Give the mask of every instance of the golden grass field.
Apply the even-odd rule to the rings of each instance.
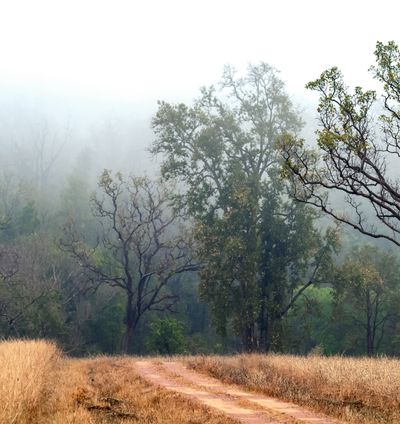
[[[384,424],[400,424],[400,360],[385,358],[356,358],[309,356],[305,357],[273,354],[275,355],[238,355],[230,357],[209,356],[188,358],[187,361],[192,368],[209,374],[228,383],[233,383],[272,396],[303,405],[353,423]]]
[[[115,358],[99,357],[91,359],[64,359],[54,343],[43,341],[11,341],[0,343],[0,424],[71,424],[146,423],[159,424],[234,424],[234,421],[188,400],[183,396],[152,386],[137,376],[132,366],[130,358]]]
[[[211,410],[179,394],[152,385],[138,376],[133,365],[134,359],[127,357],[99,357],[88,359],[71,359],[64,357],[54,343],[46,341],[4,341],[0,343],[0,424],[26,423],[59,424],[153,423],[158,424],[232,424],[236,421]],[[226,381],[319,410],[353,423],[390,424],[400,423],[400,360],[380,358],[375,359],[309,356],[305,357],[278,355],[238,355],[230,357],[183,357],[178,359],[195,369]]]

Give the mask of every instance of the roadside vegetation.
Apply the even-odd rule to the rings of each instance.
[[[255,355],[217,356],[200,356],[188,358],[187,363],[194,369],[208,374],[225,382],[237,384],[258,392],[293,402],[353,423],[378,424],[394,424],[400,422],[400,363],[399,359],[381,358],[347,358],[338,356],[330,357],[321,356],[317,354],[306,356],[276,355],[278,354]]]
[[[101,357],[89,359],[71,359],[64,357],[54,343],[46,341],[17,340],[0,342],[0,424],[76,424],[137,423],[172,424],[178,423],[205,424],[235,424],[232,420],[192,402],[184,397],[151,385],[136,375],[130,358],[108,357]]]
[[[0,424],[15,424],[35,423],[52,424],[71,423],[82,424],[115,423],[158,423],[163,424],[182,423],[231,424],[235,421],[168,390],[152,385],[138,376],[134,366],[134,358],[124,357],[98,357],[83,359],[72,359],[64,356],[54,343],[41,340],[35,341],[20,340],[0,342],[0,393],[1,399]],[[400,360],[387,358],[352,358],[320,356],[316,353],[308,356],[271,355],[257,355],[177,357],[196,371],[208,374],[224,382],[239,385],[250,390],[292,402],[351,423],[376,424],[394,424],[400,422]]]

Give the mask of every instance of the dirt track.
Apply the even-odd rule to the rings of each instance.
[[[344,424],[339,421],[310,411],[291,403],[284,402],[267,396],[247,392],[236,386],[226,384],[216,379],[205,376],[187,368],[180,362],[174,361],[136,360],[135,365],[137,373],[142,377],[150,382],[175,392],[183,394],[211,408],[215,409],[244,424],[302,424],[306,423],[321,424]]]

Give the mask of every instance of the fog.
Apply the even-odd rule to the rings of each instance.
[[[86,172],[94,176],[104,167],[137,173],[156,172],[157,166],[146,150],[153,137],[150,127],[151,118],[157,109],[157,100],[189,102],[203,85],[218,84],[224,64],[230,64],[243,71],[249,63],[266,62],[279,69],[288,91],[301,111],[306,122],[304,134],[312,142],[315,125],[315,96],[304,89],[305,83],[318,76],[321,71],[332,65],[341,67],[349,84],[375,86],[367,71],[373,60],[373,50],[377,40],[385,41],[398,38],[397,7],[395,1],[383,1],[378,10],[371,4],[340,1],[328,6],[314,0],[299,2],[286,0],[276,3],[261,1],[220,1],[216,2],[154,1],[141,2],[129,1],[42,1],[35,2],[23,1],[3,2],[0,11],[0,43],[2,58],[0,73],[0,119],[1,167],[6,171],[19,173],[29,179],[37,178],[41,172],[53,185],[73,171],[84,160]]]
[[[367,70],[375,61],[374,52],[377,42],[399,41],[398,19],[400,10],[399,1],[383,0],[377,5],[356,0],[350,1],[184,0],[6,0],[0,2],[0,337],[54,338],[71,354],[122,353],[142,354],[268,352],[400,355],[399,337],[400,261],[397,247],[392,257],[363,245],[372,241],[347,227],[333,227],[333,218],[319,215],[287,194],[298,185],[282,182],[282,152],[289,148],[285,172],[304,157],[296,138],[300,130],[308,148],[316,143],[318,95],[304,87],[329,67],[339,66],[348,85],[375,89],[380,87]],[[387,227],[400,235],[397,179],[392,179],[387,204],[396,203],[396,215],[385,223],[369,203],[348,203],[341,192],[328,198],[341,214],[384,227],[375,245],[387,249]],[[232,102],[224,109],[205,89],[197,108],[174,107],[171,103],[191,104],[202,88],[213,85],[218,91],[225,64],[239,71],[224,74],[225,91],[214,96]],[[373,334],[382,334],[379,341],[364,337],[365,307],[375,311]],[[362,301],[364,294],[356,281],[368,282],[376,306]],[[376,159],[391,178],[400,169],[395,162]],[[172,186],[153,181],[161,165]],[[163,329],[172,334],[167,341],[177,342],[177,348],[164,350]],[[345,305],[344,311],[357,311],[355,317],[336,313],[337,299]],[[362,136],[355,152],[371,151]],[[340,286],[345,279],[354,279],[353,287]],[[149,149],[152,144],[161,157],[152,157]],[[336,189],[343,187],[339,168]],[[357,121],[358,101],[350,121]],[[287,97],[278,78],[285,82]],[[294,168],[288,178],[297,178]]]

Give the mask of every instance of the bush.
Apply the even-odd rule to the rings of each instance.
[[[183,323],[173,318],[168,317],[163,319],[158,319],[150,324],[150,334],[148,343],[150,351],[163,355],[169,355],[183,353],[185,352],[186,340],[184,333],[184,327]]]

